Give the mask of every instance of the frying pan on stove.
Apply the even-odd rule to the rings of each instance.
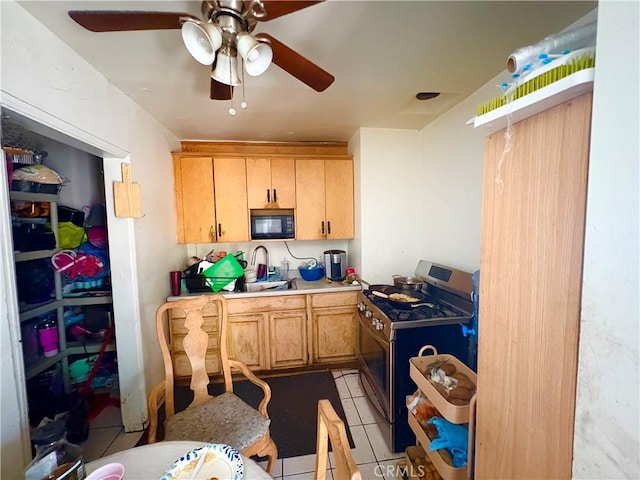
[[[430,302],[426,302],[424,294],[416,291],[411,291],[407,294],[405,290],[391,288],[385,289],[387,291],[382,291],[382,289],[375,289],[371,288],[372,294],[382,298],[385,298],[389,304],[398,309],[409,310],[415,307],[424,306],[434,307],[434,304]],[[417,300],[405,301],[396,300],[389,297],[394,293],[398,293],[415,298]]]

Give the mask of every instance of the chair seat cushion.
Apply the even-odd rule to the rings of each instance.
[[[251,445],[268,432],[270,421],[234,394],[229,392],[225,393],[199,405],[189,408],[176,414],[167,420],[165,427],[165,440],[187,440],[226,444],[240,451]]]

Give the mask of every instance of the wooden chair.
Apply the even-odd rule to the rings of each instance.
[[[315,480],[325,480],[326,476],[328,449],[329,441],[330,441],[336,464],[334,477],[341,480],[362,480],[361,474],[356,464],[351,451],[344,424],[335,411],[330,401],[326,399],[321,399],[318,404],[317,440],[316,457]]]
[[[161,305],[156,312],[156,329],[164,363],[165,379],[152,389],[148,402],[150,418],[149,443],[156,442],[159,408],[164,404],[165,415],[164,430],[164,440],[191,440],[229,445],[248,457],[255,455],[268,457],[267,472],[272,473],[277,459],[277,446],[270,436],[267,406],[271,398],[271,391],[269,385],[255,376],[244,363],[228,358],[226,341],[227,313],[226,298],[218,294],[181,299]],[[194,394],[193,402],[183,411],[176,413],[174,402],[174,370],[168,342],[167,322],[165,312],[173,309],[181,310],[186,314],[185,325],[188,332],[184,338],[183,345],[191,366],[191,376],[190,387]],[[220,336],[220,359],[224,379],[225,393],[214,397],[209,394],[207,387],[210,382],[205,366],[205,356],[209,335],[202,329],[204,308],[216,306]],[[239,370],[250,381],[261,388],[265,394],[256,411],[233,393],[231,368]]]

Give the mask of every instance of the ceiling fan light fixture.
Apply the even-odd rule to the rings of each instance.
[[[243,31],[236,36],[236,43],[238,52],[244,61],[244,68],[247,73],[252,76],[258,76],[265,72],[272,62],[273,52],[269,44],[265,42],[259,41],[250,34]]]
[[[216,24],[209,22],[208,23],[188,20],[183,23],[181,29],[183,41],[187,49],[194,59],[200,63],[206,65],[212,65],[215,59],[216,51],[222,46],[222,32]]]
[[[211,78],[226,85],[237,86],[241,84],[241,82],[238,74],[237,57],[231,56],[227,50],[223,49],[218,53],[215,67],[211,74]]]

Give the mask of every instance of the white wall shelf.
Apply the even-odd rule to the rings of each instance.
[[[112,304],[112,298],[109,294],[109,296],[92,296],[71,298],[65,297],[64,300],[64,306],[80,306],[99,305]]]
[[[21,262],[51,257],[62,250],[58,248],[57,249],[47,250],[42,250],[26,252],[16,252],[14,256],[16,262]]]
[[[473,122],[474,128],[481,128],[485,135],[489,135],[505,128],[510,124],[514,124],[534,115],[579,96],[593,89],[595,67],[577,72],[507,104],[475,118]]]
[[[87,343],[83,345],[81,342],[70,342],[67,346],[67,355],[88,354],[95,354],[99,352],[101,347],[101,343]],[[113,341],[107,345],[104,352],[110,352],[116,350],[115,345]]]
[[[45,302],[41,304],[33,305],[28,305],[21,311],[20,316],[20,321],[23,322],[31,319],[48,312],[54,310],[63,305],[63,302],[60,300],[52,300],[54,301]]]
[[[50,357],[45,357],[39,360],[32,365],[26,367],[26,376],[27,380],[28,380],[43,372],[66,358],[69,354],[65,351],[62,351],[54,356]]]

